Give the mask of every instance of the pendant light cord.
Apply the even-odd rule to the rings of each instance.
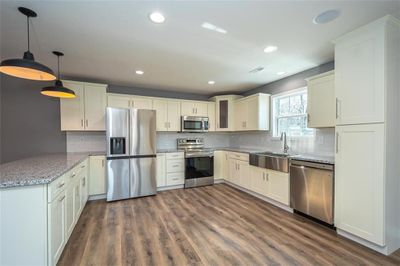
[[[28,43],[28,51],[30,51],[30,37],[29,22],[29,16],[27,16],[27,29]]]
[[[58,80],[60,80],[60,74],[59,67],[60,69],[59,64],[60,57],[58,54],[57,58],[58,64],[58,69],[57,70],[58,72],[57,77],[58,75]]]

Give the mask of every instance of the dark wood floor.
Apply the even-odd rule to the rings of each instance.
[[[98,201],[88,203],[59,261],[59,265],[231,265],[400,265],[400,251],[389,257],[382,255],[336,235],[334,231],[323,227],[297,215],[284,211],[247,194],[226,185],[221,184],[212,186],[182,190],[174,190],[162,192],[155,196],[109,203]]]

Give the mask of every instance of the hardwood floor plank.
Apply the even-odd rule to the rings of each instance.
[[[250,195],[225,184],[219,184],[213,186],[165,191],[154,197],[147,197],[109,203],[98,201],[88,203],[81,216],[59,261],[58,265],[213,265],[400,265],[400,250],[391,256],[385,256],[339,236],[335,232],[298,215],[289,213]]]

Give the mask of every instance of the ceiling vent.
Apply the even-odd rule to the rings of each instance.
[[[253,73],[252,74],[260,72],[264,70],[264,67],[258,66],[260,67],[257,67],[249,71],[249,73]]]

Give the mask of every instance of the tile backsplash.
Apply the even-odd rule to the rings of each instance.
[[[205,146],[210,148],[221,147],[237,147],[261,150],[278,151],[282,151],[282,142],[277,138],[273,138],[269,132],[238,132],[226,133],[222,132],[198,133],[157,132],[157,149],[175,149],[177,145],[176,139],[181,138],[188,138],[199,137],[204,138]],[[316,129],[314,137],[288,138],[289,153],[310,154],[332,156],[334,152],[334,146],[335,142],[334,133],[334,128],[329,128],[325,129]],[[67,152],[106,151],[106,137],[105,132],[67,132]]]
[[[219,132],[199,133],[187,133],[165,132],[157,132],[157,149],[173,149],[177,147],[177,138],[204,138],[205,147],[209,148],[222,147],[229,147],[230,133]]]
[[[335,137],[334,136],[335,132],[334,128],[327,128],[323,129],[316,129],[314,137],[288,137],[287,139],[290,153],[322,155],[327,156],[333,156],[334,154]],[[274,151],[282,151],[283,145],[279,138],[272,137],[272,132],[237,132],[231,133],[229,142],[231,147],[236,147],[265,150]]]
[[[157,132],[157,149],[175,149],[177,146],[177,138],[190,138],[199,137],[204,138],[206,148],[207,147],[228,147],[230,139],[230,133],[220,133],[212,132],[204,134],[198,133],[188,133],[166,132]],[[75,152],[98,151],[106,151],[106,136],[105,132],[67,132],[67,152]]]
[[[66,132],[67,146],[67,152],[85,152],[102,151],[106,151],[106,136],[105,132]]]

